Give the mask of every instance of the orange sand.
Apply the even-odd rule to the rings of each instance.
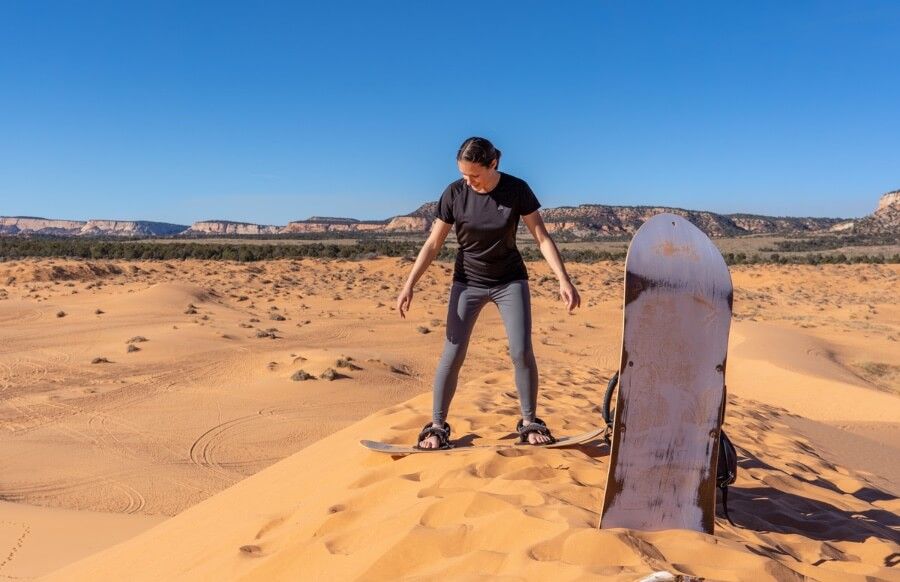
[[[677,531],[649,533],[596,529],[609,452],[597,443],[568,450],[511,449],[410,456],[398,460],[366,451],[356,444],[362,437],[409,443],[430,416],[430,383],[441,345],[450,266],[435,264],[420,283],[407,321],[391,309],[410,264],[393,258],[354,262],[283,261],[268,263],[14,261],[0,264],[0,453],[3,463],[0,490],[0,502],[0,579],[27,579],[111,545],[46,577],[50,580],[278,579],[393,580],[445,575],[452,579],[635,580],[659,570],[723,580],[898,579],[900,465],[899,268],[895,266],[734,267],[736,315],[727,372],[730,397],[725,426],[741,453],[741,475],[729,498],[736,527],[719,518],[715,537]],[[558,302],[554,280],[539,284],[548,267],[532,264],[536,353],[541,373],[540,414],[559,435],[580,432],[596,426],[602,387],[619,360],[622,264],[570,265],[583,297],[583,308],[570,317]],[[495,309],[486,309],[477,326],[449,419],[457,436],[470,435],[475,443],[508,442],[519,413],[502,324]],[[30,535],[54,520],[89,529],[98,537],[73,543],[71,535]],[[300,368],[317,377],[330,366],[347,378],[291,381]],[[347,356],[359,370],[336,366]],[[256,337],[271,327],[276,337]]]

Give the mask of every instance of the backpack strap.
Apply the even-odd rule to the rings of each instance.
[[[604,420],[608,428],[612,429],[614,419],[613,418],[612,399],[613,393],[618,383],[619,373],[617,370],[613,375],[608,382],[603,401],[601,412]]]
[[[717,466],[717,474],[716,479],[718,488],[722,491],[722,504],[724,516],[732,526],[736,526],[730,517],[728,510],[727,502],[728,486],[735,482],[737,474],[737,459],[736,450],[724,431],[720,428],[719,439],[719,452]]]
[[[737,527],[730,517],[728,510],[727,501],[728,485],[722,485],[718,487],[722,493],[722,502],[723,512],[726,519],[731,525]]]

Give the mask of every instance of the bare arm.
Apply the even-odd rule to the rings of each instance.
[[[539,212],[536,211],[521,217],[537,243],[543,256],[550,266],[559,281],[561,298],[567,303],[567,308],[570,312],[580,305],[580,296],[571,281],[557,247],[546,228]]]
[[[405,312],[409,309],[412,299],[414,286],[437,256],[450,230],[451,225],[439,219],[435,219],[429,236],[420,251],[407,280],[397,300],[397,308],[400,313],[401,317],[405,318]]]

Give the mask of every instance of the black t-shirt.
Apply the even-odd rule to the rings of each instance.
[[[434,216],[449,224],[454,224],[459,248],[456,259],[453,279],[476,287],[489,287],[528,278],[524,261],[516,246],[515,238],[520,216],[529,214],[540,208],[540,204],[532,190],[525,181],[501,172],[498,184],[491,192],[482,194],[471,189],[463,179],[450,183],[441,196]]]

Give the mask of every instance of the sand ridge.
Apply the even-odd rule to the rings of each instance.
[[[741,452],[741,477],[732,491],[731,512],[737,528],[718,518],[716,536],[677,531],[649,533],[596,529],[607,466],[607,449],[598,443],[566,450],[509,448],[442,455],[414,455],[396,459],[361,449],[355,441],[367,437],[408,443],[428,418],[429,395],[422,395],[379,412],[324,439],[125,544],[78,563],[47,580],[84,580],[138,566],[132,579],[281,579],[414,580],[440,575],[465,579],[588,579],[635,580],[658,569],[716,580],[777,580],[811,578],[818,580],[899,579],[889,563],[897,551],[897,498],[869,484],[864,476],[836,465],[784,422],[787,411],[732,396],[726,428]],[[454,407],[459,432],[473,435],[473,444],[511,441],[516,401],[494,388],[489,376],[467,382],[468,399]],[[595,369],[575,368],[568,383],[552,382],[544,386],[546,417],[564,433],[580,431],[597,419],[584,402],[583,391],[595,381]]]

